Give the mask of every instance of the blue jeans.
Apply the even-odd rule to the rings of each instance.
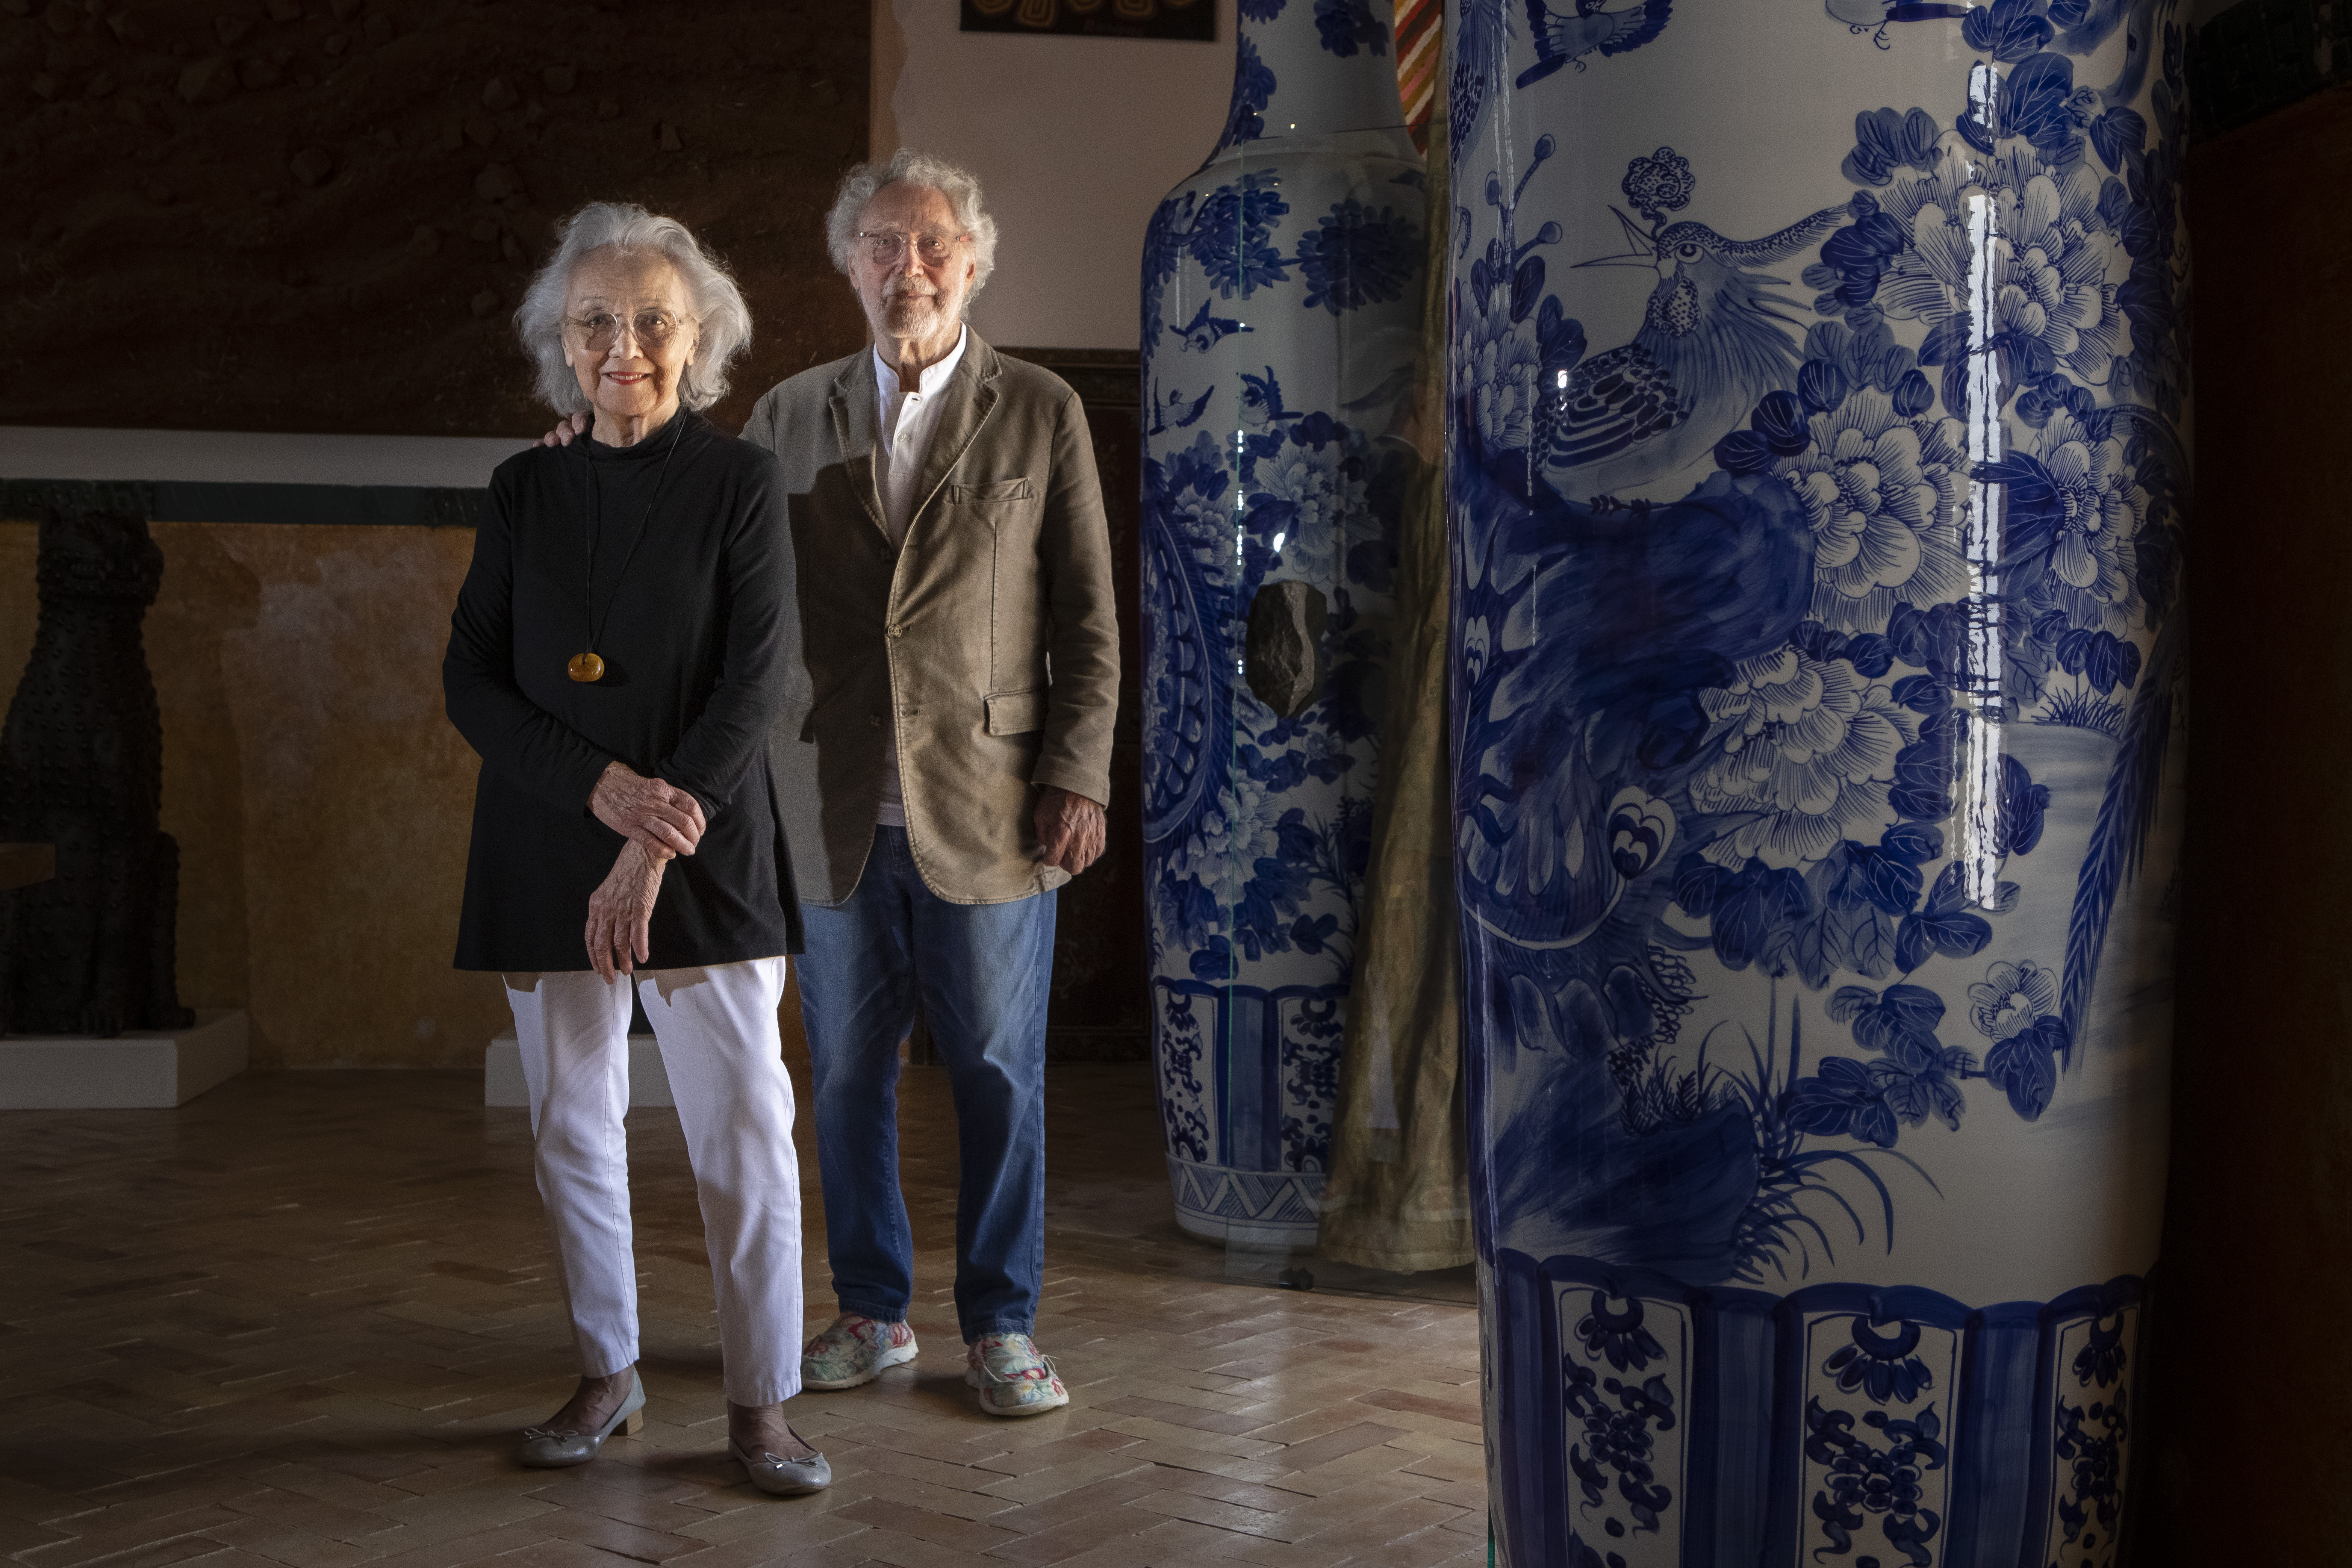
[[[1043,1280],[1045,1039],[1056,906],[1055,892],[1003,903],[968,906],[941,900],[922,883],[902,827],[881,826],[854,893],[837,909],[803,903],[806,950],[797,962],[803,1016],[813,1059],[814,1103],[830,1259],[840,1310],[887,1321],[904,1321],[913,1289],[910,1231],[898,1181],[897,1115],[898,1047],[912,1026],[918,993],[950,1081],[958,1120],[961,1159],[955,1299],[964,1341],[990,1332],[1032,1332]]]

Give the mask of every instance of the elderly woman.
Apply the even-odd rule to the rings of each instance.
[[[688,1146],[716,1289],[731,1452],[762,1490],[789,1495],[824,1488],[830,1468],[782,1420],[782,1403],[798,1392],[803,1306],[793,1091],[782,1060],[776,1015],[800,923],[765,740],[799,652],[785,491],[770,454],[715,430],[696,412],[720,398],[751,323],[737,286],[680,224],[631,205],[598,204],[572,216],[515,318],[546,403],[593,422],[570,447],[530,448],[498,468],[454,618],[444,678],[450,719],[482,757],[456,963],[503,975],[529,1088],[537,1169],[583,1375],[569,1404],[523,1437],[520,1462],[544,1468],[586,1463],[615,1431],[637,1431],[644,1408],[624,1133],[633,989],[655,1030]]]

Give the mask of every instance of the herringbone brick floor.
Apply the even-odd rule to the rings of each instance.
[[[556,1408],[574,1373],[532,1182],[524,1113],[483,1110],[473,1074],[325,1072],[249,1076],[173,1112],[8,1112],[0,1127],[0,1556],[42,1568],[206,1568],[599,1564],[1139,1568],[1485,1563],[1486,1552],[1474,1314],[1458,1305],[1278,1291],[1228,1282],[1223,1255],[1175,1234],[1158,1163],[1159,1130],[1141,1067],[1056,1066],[1052,1076],[1048,1277],[1038,1335],[1073,1390],[1069,1410],[1012,1424],[982,1416],[969,1403],[950,1306],[954,1133],[939,1068],[908,1069],[901,1135],[918,1247],[919,1362],[861,1390],[795,1399],[787,1415],[834,1462],[835,1487],[803,1500],[762,1498],[726,1458],[709,1281],[678,1128],[667,1110],[631,1114],[649,1424],[580,1470],[529,1472],[509,1459],[516,1431]],[[833,1311],[804,1118],[811,1322]]]

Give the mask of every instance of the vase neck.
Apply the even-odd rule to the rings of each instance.
[[[1230,114],[1217,153],[1244,143],[1402,127],[1405,121],[1396,76],[1389,0],[1244,0]]]

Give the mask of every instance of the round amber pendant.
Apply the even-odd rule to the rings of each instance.
[[[593,652],[584,652],[572,658],[567,666],[567,671],[571,679],[577,682],[593,682],[599,679],[604,671],[604,664],[600,656]]]

